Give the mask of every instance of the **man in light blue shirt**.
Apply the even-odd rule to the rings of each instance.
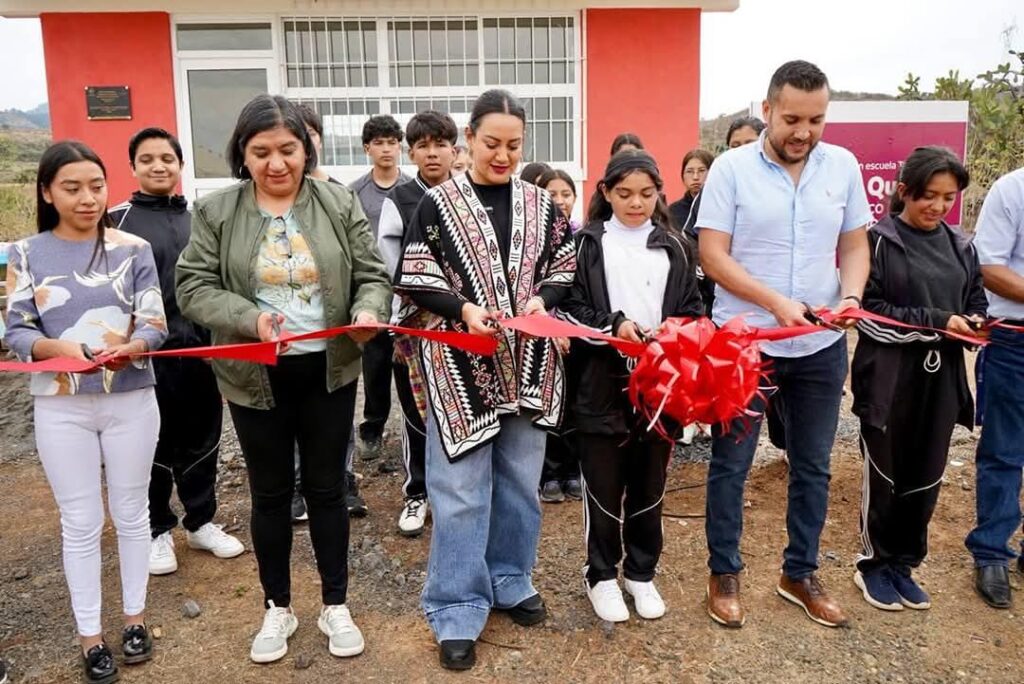
[[[1003,609],[1011,607],[1008,565],[1016,556],[1020,570],[1024,571],[1024,561],[1009,546],[1010,539],[1021,524],[1020,498],[1024,455],[1024,333],[995,327],[991,333],[991,342],[978,361],[983,381],[979,383],[979,406],[983,411],[983,426],[976,455],[977,525],[965,540],[976,564],[975,586],[980,596],[990,606]],[[1004,176],[994,183],[985,200],[977,223],[974,243],[978,254],[989,302],[989,315],[1018,326],[1024,325],[1024,167]]]
[[[829,307],[838,313],[858,307],[871,264],[866,229],[871,216],[856,159],[848,150],[821,142],[829,96],[827,77],[815,66],[802,60],[784,64],[774,73],[762,111],[768,126],[757,143],[727,151],[714,162],[704,187],[698,220],[701,263],[706,274],[717,283],[713,316],[717,325],[742,314],[752,326],[769,327],[809,325],[808,308]],[[827,331],[763,345],[762,350],[769,365],[783,424],[787,425],[785,440],[790,463],[789,503],[787,513],[788,542],[777,592],[801,607],[812,620],[832,628],[847,623],[840,607],[828,597],[816,576],[819,539],[826,518],[831,455],[847,366],[846,340],[843,332]],[[739,598],[739,573],[743,566],[739,550],[742,525],[744,487],[757,445],[760,420],[743,419],[724,430],[716,428],[708,479],[706,529],[709,552],[708,614],[716,621],[729,627],[741,627],[746,617]],[[762,414],[765,402],[756,398],[750,410]]]

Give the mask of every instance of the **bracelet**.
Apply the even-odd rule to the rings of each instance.
[[[861,297],[854,295],[848,295],[844,297],[841,300],[851,299],[855,301],[859,307],[862,306],[862,301]]]

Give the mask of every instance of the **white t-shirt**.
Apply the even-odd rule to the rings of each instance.
[[[668,254],[664,248],[648,248],[647,243],[654,227],[650,220],[638,228],[629,228],[613,217],[604,223],[605,231],[602,240],[605,276],[611,310],[623,312],[627,318],[652,331],[663,321],[662,309],[670,266]]]

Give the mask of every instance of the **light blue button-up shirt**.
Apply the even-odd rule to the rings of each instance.
[[[814,306],[836,306],[841,293],[836,261],[839,234],[867,225],[872,219],[857,160],[847,149],[821,142],[813,148],[796,186],[788,172],[764,152],[765,133],[758,142],[727,151],[715,160],[703,189],[697,227],[731,234],[731,255],[756,280],[787,297]],[[740,314],[751,325],[764,328],[779,327],[775,318],[769,311],[734,295],[717,285],[712,319],[719,325]],[[762,344],[762,350],[773,357],[805,357],[833,344],[842,333],[826,331],[789,340]]]
[[[977,222],[974,242],[981,265],[999,265],[1006,266],[1019,275],[1024,276],[1024,167],[1004,176],[994,183],[985,199]],[[986,290],[989,303],[988,314],[994,317],[1024,320],[1024,304],[1005,298]]]

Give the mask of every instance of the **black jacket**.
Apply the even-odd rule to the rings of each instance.
[[[583,432],[609,435],[628,434],[638,423],[626,392],[629,374],[625,357],[604,342],[589,342],[575,345],[572,354],[579,375],[577,389],[568,403],[570,425]],[[593,221],[576,234],[577,266],[574,283],[569,295],[559,306],[559,315],[569,321],[614,335],[627,318],[621,311],[612,311],[605,278],[602,239],[605,230],[603,221]],[[690,246],[682,237],[657,225],[650,235],[647,243],[650,248],[662,248],[668,252],[670,267],[662,308],[664,317],[694,317],[702,315],[702,305],[695,273],[695,260]]]
[[[170,349],[209,345],[210,336],[206,330],[196,325],[182,315],[175,296],[175,270],[178,257],[188,242],[191,234],[191,216],[185,198],[179,195],[167,196],[154,196],[135,191],[129,201],[111,209],[109,213],[116,227],[143,238],[151,244],[158,273],[168,328],[168,337],[162,349]]]
[[[901,364],[908,345],[917,346],[924,345],[944,352],[943,361],[947,371],[957,374],[958,395],[940,399],[957,402],[960,408],[957,423],[973,428],[974,402],[968,385],[962,344],[939,334],[892,327],[868,321],[858,323],[858,341],[851,368],[851,384],[853,392],[853,411],[864,423],[881,429],[885,427],[897,392]],[[918,306],[910,300],[907,252],[892,217],[886,217],[868,232],[872,255],[870,276],[863,297],[863,309],[912,325],[944,329],[951,314],[986,316],[987,305],[977,253],[966,234],[943,223],[937,230],[943,230],[954,244],[959,261],[967,276],[961,296],[962,308],[954,313]]]

